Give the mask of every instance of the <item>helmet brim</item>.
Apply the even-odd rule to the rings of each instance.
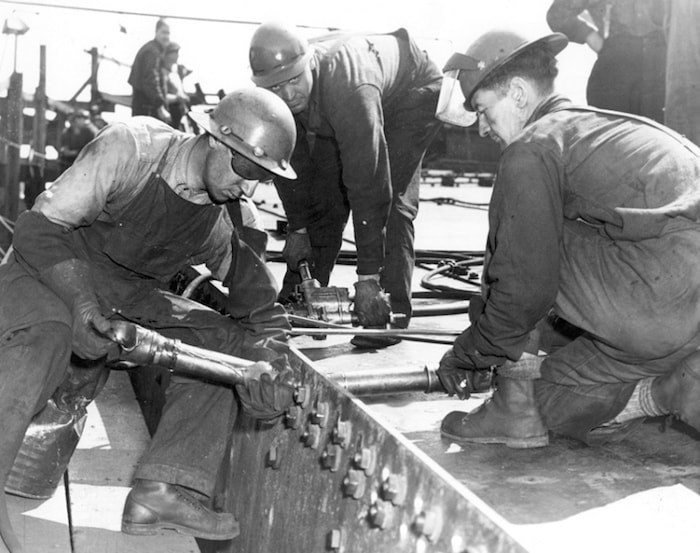
[[[457,66],[450,65],[449,60],[447,66],[442,70],[458,69],[461,71],[476,71],[478,76],[471,86],[465,102],[465,106],[471,106],[471,102],[474,94],[482,84],[491,74],[522,53],[536,46],[544,44],[549,50],[553,56],[558,55],[568,44],[568,39],[563,33],[553,33],[540,38],[526,42],[516,48],[510,53],[488,67],[478,67],[476,70],[471,67],[459,67],[459,61],[452,57],[450,61],[454,60]]]
[[[266,73],[258,75],[252,74],[251,79],[255,85],[264,88],[268,88],[289,80],[303,73],[309,61],[313,55],[313,49],[309,48],[304,54],[300,56],[292,63],[285,67],[275,69]]]
[[[289,179],[296,179],[297,175],[291,165],[284,168],[272,159],[264,155],[262,156],[256,155],[255,151],[247,144],[230,133],[226,134],[222,133],[219,125],[210,117],[209,113],[191,111],[187,114],[197,125],[236,152],[268,171],[276,175]]]

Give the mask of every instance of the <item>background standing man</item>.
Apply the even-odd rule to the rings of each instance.
[[[477,39],[464,54],[454,54],[445,68],[445,82],[457,77],[463,106],[477,113],[480,133],[503,146],[489,210],[489,229],[483,278],[482,301],[470,307],[472,322],[441,360],[438,375],[449,392],[463,397],[479,385],[490,366],[498,366],[497,388],[491,399],[473,413],[452,412],[443,419],[441,433],[449,439],[466,442],[501,443],[514,447],[536,447],[548,444],[548,429],[593,444],[619,438],[645,417],[671,413],[700,431],[700,149],[677,133],[650,120],[621,113],[576,106],[554,92],[556,57],[568,41],[558,32],[531,42],[512,32],[492,31]]]
[[[299,137],[292,161],[300,178],[294,182],[275,179],[289,222],[289,233],[283,253],[289,267],[280,298],[284,299],[299,281],[298,264],[303,258],[312,262],[312,275],[325,287],[342,244],[342,234],[351,210],[358,258],[355,309],[362,326],[384,326],[388,320],[388,310],[382,289],[390,294],[393,313],[406,315],[397,325],[407,327],[411,316],[411,282],[415,259],[413,221],[418,213],[420,166],[424,154],[440,124],[434,117],[442,73],[402,28],[391,34],[363,35],[335,35],[314,40],[311,46],[296,28],[266,22],[256,30],[251,41],[249,58],[255,84],[273,91],[284,100],[295,115]],[[382,347],[399,342],[396,338],[354,337],[352,343],[359,347]]]
[[[587,45],[598,55],[590,74],[587,87],[587,101],[591,106],[642,115],[664,123],[666,49],[665,20],[667,0],[554,0],[546,16],[551,30],[565,34],[573,42]]]
[[[154,38],[143,45],[136,54],[127,83],[132,86],[132,115],[146,115],[154,117],[166,122],[170,122],[170,115],[167,110],[166,95],[162,74],[165,50],[170,41],[170,27],[168,21],[160,17],[156,24]]]
[[[272,275],[258,256],[238,239],[222,204],[253,192],[258,181],[275,176],[295,177],[289,162],[296,136],[292,115],[281,100],[268,91],[253,88],[227,94],[210,114],[192,113],[206,133],[196,136],[176,131],[164,123],[144,116],[105,127],[74,164],[16,222],[12,257],[0,269],[0,408],[3,436],[0,446],[0,482],[4,483],[32,416],[40,411],[66,376],[70,365],[88,381],[97,381],[115,344],[107,338],[114,320],[127,320],[191,345],[243,357],[260,356],[266,339],[283,339],[289,326],[283,307],[276,303],[277,289]],[[266,414],[265,396],[284,409],[292,391],[283,384],[264,379],[250,391],[239,385],[236,389],[179,377],[171,379],[160,423],[136,471],[134,486],[126,501],[121,529],[131,534],[151,534],[164,527],[206,539],[230,539],[239,532],[233,514],[213,512],[199,500],[211,496],[240,399],[249,412]],[[186,265],[204,263],[229,289],[227,316],[165,290],[172,277]]]

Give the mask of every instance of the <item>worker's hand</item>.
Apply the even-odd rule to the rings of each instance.
[[[102,315],[99,305],[87,299],[78,299],[74,304],[72,309],[73,319],[73,329],[72,348],[74,353],[83,359],[98,359],[110,353],[114,354],[118,352],[119,346],[107,337],[113,333],[111,323]]]
[[[390,321],[391,309],[389,297],[381,288],[378,282],[374,279],[369,279],[357,281],[354,285],[355,289],[354,306],[354,310],[360,324],[364,327],[384,327]]]
[[[473,393],[488,391],[492,383],[493,370],[489,369],[473,369],[465,368],[465,363],[455,355],[454,348],[450,348],[444,355],[436,372],[439,380],[446,393],[450,396],[456,395],[460,399],[466,399]]]
[[[294,387],[291,382],[291,371],[286,371],[279,374],[274,378],[268,373],[262,373],[258,379],[248,381],[245,385],[241,384],[236,386],[239,398],[246,414],[256,419],[268,422],[273,422],[283,415],[293,402]]]
[[[310,260],[312,256],[312,249],[310,239],[308,233],[304,230],[291,231],[287,236],[282,254],[286,262],[289,269],[296,272],[301,261]]]

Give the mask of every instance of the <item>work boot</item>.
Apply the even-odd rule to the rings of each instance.
[[[179,486],[167,483],[149,480],[137,479],[126,500],[122,518],[122,532],[135,535],[151,535],[162,529],[170,529],[190,536],[213,540],[226,540],[236,537],[239,533],[239,524],[231,513],[217,513],[207,508],[191,494]]]
[[[401,338],[394,336],[381,336],[355,335],[350,341],[352,345],[359,349],[381,349],[395,345],[401,342]]]
[[[653,399],[662,410],[676,416],[682,421],[700,432],[700,348],[686,358],[672,371],[655,379],[651,389]]]
[[[395,345],[402,341],[400,337],[396,336],[382,336],[360,335],[355,335],[349,342],[358,349],[381,349]],[[407,327],[407,323],[401,326],[394,324],[389,325],[391,329],[403,329]],[[385,326],[379,326],[375,327],[369,326],[365,328],[387,329]]]
[[[497,387],[490,398],[472,412],[453,411],[444,418],[441,425],[441,434],[448,439],[465,443],[502,444],[512,448],[531,448],[547,446],[549,442],[548,433],[541,419],[534,395],[534,378],[539,377],[539,365],[542,361],[537,358],[530,358],[513,363],[506,363],[498,372]]]

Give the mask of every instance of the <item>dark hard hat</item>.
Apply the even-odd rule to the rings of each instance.
[[[252,80],[258,86],[266,88],[288,80],[302,73],[313,53],[306,39],[300,35],[296,28],[270,21],[259,26],[252,37],[249,52],[249,60],[252,73]]]
[[[296,142],[296,128],[292,113],[282,99],[273,93],[263,88],[247,88],[235,91],[224,96],[213,110],[206,113],[190,111],[189,116],[207,132],[236,152],[273,173],[286,178],[293,179],[297,177],[289,161]]]
[[[506,30],[495,30],[485,33],[470,46],[465,54],[456,53],[451,56],[443,70],[445,72],[453,70],[459,70],[459,79],[466,101],[467,106],[471,105],[473,95],[486,78],[496,70],[518,55],[536,45],[543,44],[548,47],[554,57],[569,44],[566,36],[561,33],[554,33],[534,40],[530,40],[515,32]]]

